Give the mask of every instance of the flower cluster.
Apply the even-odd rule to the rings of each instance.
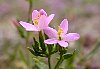
[[[67,35],[68,27],[68,23],[67,19],[64,19],[61,23],[59,27],[58,25],[58,30],[57,31],[53,28],[49,27],[49,24],[54,17],[54,14],[52,14],[48,16],[46,12],[42,9],[40,11],[34,10],[32,13],[32,24],[25,22],[21,21],[19,22],[26,30],[27,31],[42,31],[50,38],[43,41],[45,42],[43,43],[48,44],[58,44],[62,47],[67,47],[68,46],[68,42],[78,40],[80,37],[80,35],[76,33],[68,33]]]

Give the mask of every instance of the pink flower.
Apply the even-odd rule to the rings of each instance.
[[[34,10],[32,13],[32,18],[33,24],[28,23],[26,22],[20,21],[19,23],[28,31],[39,31],[44,29],[48,27],[48,25],[53,18],[54,16],[54,14],[52,14],[48,16],[47,17],[47,13],[42,9],[40,11]]]
[[[68,45],[69,40],[70,41],[74,41],[79,39],[80,37],[80,35],[76,33],[68,33],[67,35],[68,27],[68,23],[67,19],[64,19],[61,23],[57,32],[55,29],[49,27],[44,30],[45,34],[48,35],[48,36],[50,39],[45,40],[44,43],[49,44],[57,44],[57,42],[60,46],[64,47],[67,47]]]

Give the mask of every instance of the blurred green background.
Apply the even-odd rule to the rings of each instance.
[[[57,29],[61,21],[65,18],[67,18],[69,22],[69,31],[67,32],[76,32],[80,34],[81,36],[80,40],[73,42],[70,43],[69,48],[71,49],[70,51],[76,48],[78,50],[79,50],[78,54],[75,59],[74,61],[75,67],[74,69],[100,69],[100,51],[99,53],[100,47],[100,8],[100,0],[33,0],[32,5],[32,10],[37,9],[37,10],[44,9],[49,15],[53,13],[56,15],[50,24],[52,27]],[[19,20],[23,21],[27,21],[28,17],[29,5],[29,0],[0,0],[0,69],[39,69],[48,69],[47,66],[47,59],[42,58],[38,57],[38,58],[32,55],[31,54],[26,48],[25,45],[25,39],[21,37],[20,36],[16,27],[14,24],[15,23]],[[67,67],[66,61],[60,66],[62,67],[66,67],[63,69],[72,69]],[[31,44],[32,42],[32,38],[30,37],[29,43]],[[52,61],[52,66],[54,65],[56,61]],[[84,58],[86,59],[81,63],[81,59],[85,59]],[[36,34],[38,33],[34,33],[34,36],[38,35]],[[56,56],[53,56],[52,60],[54,60],[54,57]],[[31,56],[28,58],[26,57]]]

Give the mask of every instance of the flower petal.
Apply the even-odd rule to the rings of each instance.
[[[18,22],[28,31],[38,31],[38,29],[33,25],[22,21]]]
[[[47,13],[42,9],[39,11],[41,15],[43,15],[47,16]]]
[[[61,22],[60,27],[61,28],[62,28],[64,32],[64,34],[66,34],[68,30],[68,23],[67,19],[65,19]]]
[[[39,12],[36,10],[35,9],[32,13],[32,20],[33,22],[35,18],[38,18]]]
[[[49,24],[53,18],[54,18],[55,14],[52,14],[48,16],[47,19],[47,24]]]
[[[48,18],[44,15],[41,15],[40,19],[39,20],[39,24],[38,25],[40,29],[44,29],[44,28],[48,27],[46,19]]]
[[[59,41],[58,44],[63,47],[68,47],[68,43],[64,41]]]
[[[48,39],[43,41],[45,42],[43,43],[50,44],[55,44],[59,41],[56,39]]]
[[[68,33],[70,34],[66,34],[66,36],[64,38],[65,41],[74,41],[79,39],[80,37],[80,35],[76,33]]]
[[[57,38],[57,31],[55,29],[48,27],[49,28],[45,28],[44,31],[45,34],[48,35],[49,38]]]

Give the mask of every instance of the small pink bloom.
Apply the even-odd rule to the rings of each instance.
[[[49,27],[44,30],[45,34],[49,36],[50,39],[45,40],[44,43],[49,44],[57,44],[57,42],[60,46],[64,47],[67,47],[68,45],[69,40],[70,41],[74,41],[79,39],[80,37],[80,35],[76,33],[68,33],[67,35],[68,27],[68,23],[67,19],[64,19],[61,23],[57,32],[55,29]]]
[[[44,29],[47,28],[49,23],[50,23],[54,16],[54,14],[52,14],[48,16],[47,17],[47,13],[42,9],[40,11],[34,10],[32,13],[32,18],[33,24],[28,23],[26,22],[20,21],[19,23],[28,31],[39,31]]]

